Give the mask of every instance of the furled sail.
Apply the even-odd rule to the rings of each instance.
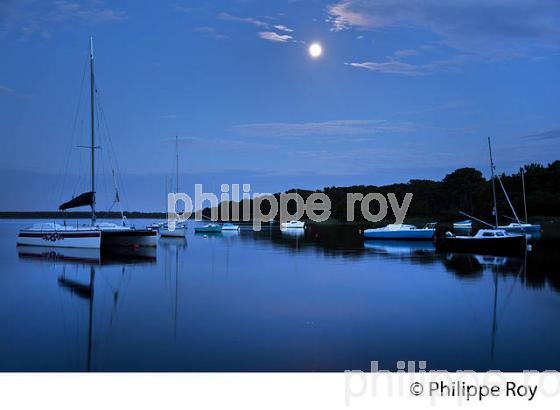
[[[59,206],[59,210],[64,210],[84,206],[91,206],[94,201],[94,192],[87,192],[81,194],[74,198],[64,203]]]

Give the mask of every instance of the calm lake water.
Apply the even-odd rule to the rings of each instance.
[[[427,361],[427,369],[498,369],[506,371],[560,369],[560,283],[558,243],[544,239],[537,243],[526,259],[436,253],[430,243],[364,242],[355,228],[335,226],[307,229],[303,235],[281,232],[275,225],[255,234],[249,226],[243,226],[241,232],[211,236],[194,235],[191,221],[187,240],[161,239],[157,249],[125,255],[102,255],[98,261],[96,252],[15,247],[17,230],[33,221],[0,221],[0,371],[320,371],[369,370],[371,361],[378,360],[382,369],[396,370],[397,360]],[[153,221],[133,221],[138,227]]]

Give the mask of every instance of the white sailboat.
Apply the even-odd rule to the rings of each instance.
[[[529,238],[533,238],[539,236],[541,232],[541,224],[532,224],[528,223],[528,219],[525,188],[524,173],[523,169],[520,169],[522,183],[523,199],[525,218],[524,222],[520,221],[516,214],[514,209],[508,197],[502,184],[503,189],[509,204],[515,217],[516,221],[506,225],[499,226],[499,229],[502,229],[508,232],[523,233]]]
[[[186,222],[175,221],[171,224],[168,222],[164,223],[159,226],[159,232],[161,237],[185,237],[187,229],[187,225]],[[179,160],[178,139],[177,135],[175,139],[176,155],[176,193],[180,192],[179,191]]]
[[[89,205],[91,209],[91,224],[82,226],[61,224],[49,222],[36,224],[29,228],[20,229],[17,238],[17,245],[76,248],[100,248],[104,246],[157,246],[157,233],[147,229],[137,229],[125,225],[125,220],[123,215],[123,222],[121,226],[109,222],[97,223],[95,209],[96,198],[95,173],[95,88],[93,48],[93,40],[90,36],[89,64],[90,68],[90,103],[91,137],[90,156],[91,160],[91,190],[81,194],[59,206],[59,210],[65,210]]]

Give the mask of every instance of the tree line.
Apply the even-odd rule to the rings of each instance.
[[[393,192],[401,202],[406,193],[413,193],[413,198],[406,217],[423,217],[441,221],[449,221],[461,218],[459,210],[484,220],[492,221],[493,196],[491,179],[486,179],[480,171],[474,168],[460,168],[448,174],[440,181],[421,179],[413,179],[407,182],[380,186],[372,185],[357,185],[345,187],[328,187],[315,191],[292,189],[286,192],[297,192],[306,200],[312,192],[324,192],[331,200],[331,219],[345,222],[347,213],[347,193],[353,193],[380,193],[386,195]],[[557,216],[560,212],[560,159],[545,166],[540,164],[530,164],[523,167],[528,216]],[[520,219],[524,219],[523,193],[521,171],[510,175],[503,174],[499,176]],[[498,213],[503,216],[514,217],[499,184],[496,180],[497,205]],[[365,221],[360,209],[360,205],[356,204],[355,215],[358,222]],[[264,215],[269,212],[268,202],[264,200],[261,204],[261,211]],[[291,214],[295,212],[295,201],[290,201],[288,208]],[[370,212],[377,213],[375,201],[372,201]],[[204,216],[210,217],[210,209],[206,208],[203,212]],[[240,204],[241,216],[243,218],[243,206]],[[280,194],[274,194],[278,201]]]

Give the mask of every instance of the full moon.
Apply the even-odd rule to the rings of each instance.
[[[318,43],[312,43],[309,47],[308,51],[309,51],[310,56],[313,58],[317,58],[321,56],[322,52],[322,46]]]

